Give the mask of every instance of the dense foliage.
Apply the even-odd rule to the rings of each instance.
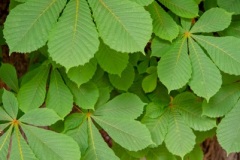
[[[228,153],[240,151],[240,75],[240,1],[234,0],[97,0],[11,0],[10,12],[2,29],[3,35],[0,39],[1,44],[5,43],[9,46],[10,52],[27,53],[30,60],[27,73],[22,77],[18,78],[15,68],[10,64],[2,63],[0,69],[0,79],[9,87],[0,90],[0,159],[23,160],[38,159],[43,160],[137,160],[144,157],[148,160],[168,159],[167,160],[187,159],[202,160],[203,154],[200,145],[206,138],[216,135],[220,144]]]

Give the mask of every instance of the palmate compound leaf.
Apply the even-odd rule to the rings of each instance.
[[[218,69],[215,65],[207,56],[201,48],[196,42],[190,38],[189,41],[189,46],[190,58],[192,65],[192,75],[189,84],[194,93],[201,97],[202,97],[206,98],[207,102],[220,88],[222,83],[220,71]]]
[[[18,92],[19,88],[18,84],[18,80],[16,70],[13,65],[5,63],[3,63],[0,68],[0,79],[7,84],[8,88],[9,87],[16,92]]]
[[[129,0],[135,2],[143,6],[146,6],[152,3],[154,0]]]
[[[227,154],[228,154],[232,152],[239,152],[240,150],[240,127],[239,123],[240,119],[239,113],[240,115],[240,103],[239,99],[237,103],[234,107],[222,120],[218,126],[217,131],[217,137],[220,144],[227,152]]]
[[[240,48],[240,39],[233,37],[216,37],[197,35],[192,35],[192,39],[193,37],[202,47],[206,49],[207,53],[209,54],[211,58],[219,68],[222,71],[227,73],[236,75],[240,75],[240,56],[239,52]]]
[[[126,53],[121,53],[114,50],[110,48],[102,42],[101,41],[99,49],[95,55],[96,59],[97,59],[98,63],[104,71],[105,71],[111,74],[116,74],[120,76],[123,71],[127,66],[129,62],[129,55]]]
[[[40,107],[43,103],[45,99],[46,89],[46,85],[48,77],[50,66],[42,65],[36,70],[38,70],[38,74],[37,74],[30,80],[23,85],[20,89],[17,96],[19,105],[19,108],[24,112],[26,112],[32,109],[34,109]]]
[[[150,13],[152,18],[153,18],[153,31],[156,35],[165,40],[171,41],[176,38],[179,32],[179,28],[175,21],[172,18],[169,14],[165,12],[163,8],[156,2],[153,2],[152,4],[147,7],[147,9]]]
[[[63,118],[68,114],[69,114],[72,109],[73,105],[73,96],[69,89],[64,82],[60,74],[57,69],[53,69],[55,70],[52,70],[50,78],[50,84],[49,89],[47,94],[46,103],[46,107],[49,108],[53,109],[59,116]]]
[[[234,83],[232,84],[226,85],[221,88],[210,100],[209,102],[205,101],[204,101],[202,106],[203,110],[203,112],[202,114],[209,117],[215,118],[223,116],[229,112],[236,104],[240,96],[240,84],[238,83]]]
[[[75,141],[74,141],[69,137],[65,135],[56,133],[51,131],[44,130],[34,126],[33,125],[47,126],[52,124],[59,120],[60,118],[55,112],[49,109],[45,108],[40,109],[32,110],[23,115],[20,119],[16,120],[16,118],[12,118],[8,124],[8,128],[4,134],[0,138],[0,159],[7,159],[7,155],[10,155],[10,159],[13,160],[18,159],[22,160],[29,159],[36,159],[47,160],[51,159],[56,160],[70,160],[68,159],[76,160],[80,160],[80,152],[78,146]],[[11,143],[11,149],[8,147]],[[26,134],[23,137],[22,133]],[[5,121],[9,121],[7,118]],[[21,126],[21,132],[20,128]]]
[[[86,0],[70,0],[65,9],[62,16],[60,17],[59,21],[50,36],[49,43],[48,42],[50,56],[53,60],[62,65],[68,70],[73,67],[80,65],[84,65],[85,63],[89,62],[90,59],[94,57],[94,55],[97,50],[99,45],[98,34],[96,30],[95,26],[93,22],[88,4]]]
[[[232,14],[227,12],[223,9],[219,8],[213,8],[205,12],[204,13],[194,25],[190,31],[191,33],[210,32],[214,32],[221,31],[225,29],[229,26],[231,22],[231,18]],[[219,21],[219,17],[221,17],[221,21]]]
[[[187,43],[187,41],[185,37],[180,40],[177,40],[172,48],[166,53],[165,53],[158,64],[158,76],[161,82],[167,87],[169,93],[172,90],[178,89],[184,86],[189,80],[191,76],[191,71],[192,73],[190,61],[188,54]]]
[[[85,154],[82,159],[83,160],[119,160],[119,159],[114,153],[108,146],[106,142],[104,142],[104,141],[98,130],[93,123],[91,119],[92,118],[88,118],[88,128],[89,142],[89,146]]]
[[[28,0],[27,2],[19,5],[13,9],[7,18],[4,29],[4,36],[6,41],[10,48],[10,52],[24,52],[24,53],[33,51],[43,46],[46,42],[48,38],[48,35],[53,26],[57,21],[57,19],[65,4],[66,4],[66,0],[40,0],[42,1],[36,0]]]
[[[198,14],[198,7],[197,3],[193,0],[186,0],[188,1],[184,0],[157,0],[159,1],[168,8],[174,13],[178,15],[179,16],[186,18],[193,18],[197,16]]]
[[[103,40],[105,44],[107,44],[111,48],[117,51],[124,52],[135,52],[140,51],[144,53],[144,49],[151,36],[152,30],[152,22],[151,18],[149,14],[143,7],[136,3],[128,0],[88,0],[93,12],[93,16],[97,26],[100,36]]]

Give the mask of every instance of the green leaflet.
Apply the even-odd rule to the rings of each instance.
[[[240,31],[239,33],[240,29],[240,21],[233,21],[228,28],[221,32],[221,34],[223,34],[225,36],[233,36],[239,38],[240,38]]]
[[[141,115],[143,111],[144,104],[139,97],[132,93],[124,93],[120,95],[119,95],[105,104],[99,107],[94,113],[95,116],[100,116],[117,117],[127,119],[135,119]]]
[[[73,67],[83,65],[89,61],[94,55],[97,50],[99,45],[98,34],[92,19],[89,7],[86,0],[71,0],[67,5],[59,21],[53,31],[51,35],[48,43],[50,56],[54,59],[53,60],[62,65],[68,70]]]
[[[183,38],[183,39],[176,41],[174,45],[171,48],[161,59],[158,64],[158,76],[161,82],[168,88],[168,92],[172,91],[173,90],[178,89],[184,86],[189,80],[191,76],[191,67],[190,60],[187,53],[187,42],[186,38]]]
[[[14,160],[18,159],[23,160],[38,160],[31,149],[22,136],[18,126],[15,126],[14,129],[14,131],[12,135],[12,147],[11,149],[10,160]]]
[[[52,109],[44,108],[39,108],[32,110],[23,115],[19,120],[20,121],[24,123],[25,123],[37,126],[49,126],[55,123],[59,120],[61,119]]]
[[[0,138],[0,159],[7,159],[9,144],[10,144],[10,140],[13,127],[12,125],[11,125],[8,130],[7,130],[5,134],[3,134]]]
[[[203,160],[204,158],[204,154],[201,147],[199,146],[201,145],[196,145],[192,151],[186,155],[184,156],[184,160],[192,160],[190,159],[199,160]]]
[[[94,109],[94,107],[99,97],[99,90],[95,84],[91,82],[87,83],[86,83],[82,85],[78,88],[73,82],[69,81],[68,80],[67,85],[71,91],[74,97],[74,101],[80,108],[87,109]]]
[[[142,87],[145,93],[147,93],[151,92],[155,90],[157,86],[157,73],[152,73],[154,74],[151,74],[145,77],[142,82]]]
[[[223,9],[217,8],[213,8],[205,12],[204,13],[194,25],[190,31],[191,33],[210,32],[214,32],[221,31],[225,29],[229,26],[231,22],[231,18],[232,14],[227,12]],[[218,20],[218,17],[221,17],[221,21]]]
[[[191,88],[198,96],[203,97],[208,101],[220,88],[222,83],[221,80],[221,75],[218,69],[214,64],[206,55],[199,45],[190,38],[189,41],[189,45],[190,59],[192,63],[192,74],[191,78],[189,82],[189,85]]]
[[[202,105],[203,111],[203,115],[204,115],[215,118],[223,116],[226,114],[234,107],[238,100],[240,96],[240,84],[238,83],[234,83],[232,84],[226,85],[221,88],[217,94],[212,97],[208,103],[205,100],[203,103],[203,107]]]
[[[173,101],[172,104],[176,109],[182,116],[184,120],[187,125],[195,130],[202,131],[204,131],[212,129],[214,127],[216,127],[216,121],[215,119],[211,119],[205,116],[202,116],[202,111],[201,104],[196,96],[195,96],[191,93],[185,92],[187,93],[183,93],[176,96]]]
[[[185,154],[190,152],[194,147],[195,141],[195,136],[192,131],[186,124],[183,118],[178,112],[174,111],[172,111],[170,115],[168,129],[168,133],[166,134],[165,141],[167,149],[172,153],[181,157],[184,157]]]
[[[10,88],[16,92],[18,92],[19,89],[18,82],[17,74],[15,69],[14,66],[11,65],[6,63],[7,64],[3,63],[0,68],[0,80],[1,78],[3,82],[4,81]]]
[[[138,121],[127,119],[129,118],[124,119],[120,117],[109,117],[104,115],[102,116],[93,116],[93,119],[105,130],[106,130],[109,135],[119,144],[130,151],[137,151],[145,148],[152,143],[151,137],[149,132],[146,127],[139,122]]]
[[[96,59],[97,59],[98,63],[104,71],[105,71],[111,74],[116,74],[120,76],[123,71],[127,66],[129,62],[129,57],[127,53],[121,53],[114,50],[110,48],[106,45],[103,43],[101,43],[98,51],[95,55]]]
[[[198,7],[197,3],[193,0],[186,0],[188,1],[184,0],[157,0],[160,2],[164,5],[171,10],[171,11],[179,16],[186,18],[193,18],[197,16],[198,14]]]
[[[2,98],[3,103],[3,107],[8,115],[13,119],[17,118],[18,110],[18,103],[17,99],[14,94],[6,90],[4,90]]]
[[[119,159],[114,153],[107,145],[104,141],[96,127],[94,125],[91,119],[92,118],[88,118],[88,126],[89,142],[89,146],[86,152],[84,158],[83,156],[82,160],[119,160]]]
[[[80,65],[81,66],[71,68],[67,73],[68,78],[77,84],[79,88],[82,84],[83,84],[89,81],[93,76],[97,69],[97,61],[95,59],[91,59],[89,62],[82,66]]]
[[[48,77],[50,67],[48,66],[43,65],[38,68],[38,74],[37,74],[30,80],[22,86],[21,87],[17,96],[19,104],[19,108],[23,111],[26,112],[32,109],[34,109],[40,107],[43,103],[45,99],[46,89],[46,85]]]
[[[239,49],[240,51],[240,41],[238,38],[232,37],[214,37],[198,35],[193,35],[192,37],[202,46],[205,48],[212,59],[219,68],[221,70],[227,73],[236,75],[240,75],[240,55],[238,52]]]
[[[63,118],[68,114],[69,114],[72,109],[73,105],[73,95],[65,84],[60,74],[57,69],[53,69],[55,70],[52,70],[50,78],[50,84],[49,89],[47,94],[46,103],[46,107],[54,110],[59,116]]]
[[[0,121],[5,121],[3,120],[7,121],[11,121],[13,118],[8,115],[5,111],[6,110],[2,110],[4,109],[0,107]]]
[[[55,160],[70,160],[68,159],[75,160],[79,160],[80,158],[80,151],[78,146],[76,142],[68,136],[50,131],[46,131],[46,130],[35,127],[22,124],[21,126],[28,139],[29,145],[37,157],[42,160],[50,160],[48,159]]]
[[[177,159],[174,155],[169,152],[165,146],[159,146],[159,147],[151,149],[149,151],[146,157],[147,159],[152,160],[177,160]]]
[[[153,2],[152,4],[147,7],[147,9],[150,13],[152,18],[153,18],[153,31],[156,35],[165,40],[171,41],[176,38],[179,32],[179,28],[175,21],[172,18],[169,14],[165,12],[163,8],[156,2]]]
[[[86,114],[78,113],[74,113],[67,117],[64,124],[64,134],[65,134],[73,138],[78,144],[82,154],[85,153],[85,152],[88,147],[88,134],[87,127],[88,129],[87,122],[87,118]]]
[[[143,7],[135,3],[128,0],[88,0],[93,12],[93,17],[96,23],[100,36],[103,40],[105,44],[107,44],[111,48],[117,51],[124,52],[133,52],[140,51],[144,53],[144,48],[151,36],[152,30],[152,24],[151,26],[152,21],[148,12],[145,11]]]
[[[123,71],[121,75],[121,76],[109,74],[109,79],[112,85],[116,88],[120,90],[122,90],[126,91],[130,88],[133,83],[135,76],[135,72],[133,66],[130,64],[128,64],[128,65]]]
[[[152,3],[154,0],[130,0],[137,3],[143,6],[146,6]]]
[[[151,56],[162,57],[165,53],[169,52],[168,51],[171,47],[171,43],[165,40],[163,40],[155,36],[152,41],[151,48],[152,51]]]
[[[222,147],[226,150],[227,154],[234,152],[239,152],[240,150],[240,142],[239,144],[240,138],[240,127],[239,123],[240,119],[239,115],[240,113],[240,101],[238,101],[234,108],[230,111],[220,123],[218,126],[217,131],[217,137],[219,142]]]
[[[13,9],[11,11],[5,23],[4,36],[6,41],[10,48],[10,52],[23,52],[25,53],[33,51],[43,46],[46,42],[48,38],[48,35],[53,26],[57,21],[57,19],[65,4],[66,4],[66,0],[41,0],[43,1],[35,0],[28,0],[27,2],[19,5]]]
[[[150,131],[153,142],[158,146],[162,144],[164,140],[167,133],[168,133],[169,116],[169,112],[170,111],[166,110],[159,116],[155,118],[146,116],[142,119],[142,123],[146,125],[149,130]],[[160,110],[160,108],[157,109]]]
[[[221,0],[217,0],[217,4],[222,8],[223,8],[229,12],[234,12],[234,14],[240,14],[240,2],[237,0],[227,0],[229,1]]]

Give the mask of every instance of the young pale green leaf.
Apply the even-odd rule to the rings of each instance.
[[[148,130],[144,125],[137,121],[128,119],[125,119],[121,117],[99,116],[93,116],[94,121],[96,121],[110,136],[113,140],[123,147],[130,151],[136,151],[141,150],[152,144],[151,136],[149,131]]]
[[[67,84],[73,94],[74,98],[74,102],[81,108],[86,109],[94,109],[94,107],[99,97],[99,90],[95,84],[91,82],[86,83],[80,86],[80,88],[78,88],[75,84],[71,82],[67,82]]]
[[[132,93],[124,93],[120,95],[111,100],[104,105],[98,108],[94,113],[95,116],[118,117],[128,119],[135,119],[141,115],[143,111],[144,104],[139,97]]]
[[[203,104],[202,109],[203,107],[203,112],[202,114],[207,116],[210,117],[215,118],[223,116],[227,113],[234,107],[238,100],[240,96],[240,84],[238,83],[234,83],[222,87],[217,94],[212,97],[208,103],[206,102],[208,101],[204,101]]]
[[[65,84],[58,70],[55,69],[51,71],[50,84],[46,100],[46,107],[54,110],[59,116],[63,118],[68,114],[69,114],[72,109],[73,105],[73,95]]]
[[[152,51],[151,56],[162,57],[165,53],[169,52],[168,51],[171,47],[171,43],[169,41],[163,40],[155,36],[152,41],[151,48]]]
[[[222,8],[223,8],[229,12],[234,12],[234,14],[240,14],[240,1],[238,0],[226,0],[228,1],[224,0],[217,0],[217,4]]]
[[[154,0],[130,0],[137,3],[141,5],[142,6],[146,6],[152,3]]]
[[[158,146],[162,144],[168,131],[169,117],[169,110],[165,110],[161,115],[155,118],[147,117],[147,116],[143,118],[142,123],[144,123],[150,131],[153,142]]]
[[[173,107],[175,107],[177,110],[181,115],[187,125],[195,130],[202,131],[210,130],[211,129],[215,127],[216,127],[216,121],[215,119],[211,119],[202,115],[201,101],[199,101],[197,97],[191,93],[186,92],[181,94],[180,94],[175,97],[172,103]]]
[[[116,88],[120,90],[122,90],[126,91],[130,88],[133,83],[135,76],[135,72],[133,66],[129,63],[128,65],[123,71],[121,75],[121,76],[109,74],[109,79],[112,85]]]
[[[119,160],[119,159],[114,153],[108,146],[106,142],[104,142],[104,141],[98,130],[94,125],[91,119],[89,117],[88,122],[88,128],[89,142],[89,146],[85,154],[82,159],[83,160]]]
[[[62,65],[68,70],[73,67],[83,65],[88,62],[92,58],[93,58],[95,53],[98,49],[99,44],[98,35],[96,28],[92,20],[91,13],[88,4],[86,0],[70,0],[67,5],[63,13],[58,22],[51,35],[48,43],[50,56],[51,56],[53,60]]]
[[[201,97],[207,98],[207,102],[214,95],[215,95],[218,90],[220,89],[221,85],[222,84],[220,71],[218,69],[215,65],[207,56],[204,52],[199,45],[190,38],[189,41],[189,46],[190,58],[192,65],[192,75],[189,84],[194,93]]]
[[[156,2],[153,2],[152,4],[147,7],[147,9],[150,13],[152,18],[153,18],[153,32],[162,39],[167,40],[171,42],[172,40],[176,38],[179,32],[179,28],[175,21],[172,18],[169,14],[165,12],[163,8]]]
[[[142,82],[142,87],[145,93],[147,93],[151,92],[155,90],[157,86],[157,73],[152,73],[154,74],[151,74],[145,77]]]
[[[220,69],[221,70],[227,73],[236,75],[240,75],[240,55],[238,51],[240,50],[240,39],[233,37],[216,37],[197,35],[193,35],[195,36],[192,36],[199,44],[205,48],[212,59]]]
[[[73,139],[68,136],[50,131],[49,131],[35,127],[22,124],[21,126],[23,130],[27,137],[29,145],[33,151],[36,156],[37,157],[42,160],[50,160],[48,159],[55,160],[79,160],[80,158],[80,150],[77,144]]]
[[[110,48],[106,45],[103,43],[101,43],[98,51],[95,55],[96,59],[97,59],[98,63],[104,71],[105,71],[111,74],[116,74],[120,76],[123,71],[127,66],[129,62],[128,63],[129,57],[127,53],[121,53],[114,50]]]
[[[78,144],[81,151],[81,153],[85,153],[85,152],[88,147],[88,140],[87,123],[87,118],[86,114],[78,113],[74,113],[67,117],[64,123],[64,134],[65,134],[73,138]]]
[[[239,113],[240,115],[240,101],[238,101],[234,108],[224,117],[218,126],[217,131],[217,137],[220,144],[226,151],[227,153],[228,154],[232,152],[239,152],[240,150],[240,127],[239,123],[240,119]]]
[[[40,126],[49,126],[53,124],[59,120],[61,119],[54,111],[54,110],[46,108],[39,108],[32,110],[23,115],[19,120],[21,122],[33,125]]]
[[[165,138],[165,140],[166,146],[171,153],[181,156],[182,158],[194,148],[195,142],[195,136],[192,131],[186,124],[184,120],[181,115],[177,112],[176,111],[172,111],[169,119],[168,132]]]
[[[133,52],[140,51],[144,53],[144,49],[151,36],[152,30],[152,22],[151,18],[149,14],[143,7],[136,3],[128,0],[88,0],[93,12],[93,16],[97,26],[99,33],[100,37],[103,39],[104,43],[108,45],[113,49],[117,51],[126,52]]]
[[[8,115],[8,112],[7,114],[5,110],[2,110],[4,109],[0,107],[0,121],[11,121],[14,119]]]
[[[186,0],[188,1],[184,0],[157,0],[159,1],[164,5],[171,10],[171,11],[179,16],[186,18],[193,18],[197,16],[198,16],[198,7],[197,3],[193,0]]]
[[[11,147],[10,158],[8,159],[13,160],[19,159],[22,160],[38,160],[31,149],[22,136],[18,126],[15,126],[14,129],[15,129],[12,135],[12,140],[11,144],[12,148]]]
[[[0,159],[2,160],[6,160],[7,158],[8,153],[9,151],[9,147],[11,136],[12,131],[13,127],[12,124],[9,129],[1,136],[0,137]]]
[[[231,22],[231,18],[232,14],[227,12],[223,9],[219,8],[213,8],[205,12],[204,13],[194,25],[190,31],[192,33],[196,33],[205,32],[209,33],[210,32],[214,32],[221,31],[225,29],[229,26]],[[218,17],[221,17],[221,21],[218,20]]]
[[[95,59],[91,59],[90,61],[83,66],[74,67],[70,69],[67,73],[67,75],[69,78],[70,79],[78,85],[79,88],[82,84],[83,84],[89,81],[93,76],[96,71],[97,67],[97,61]]]
[[[235,21],[237,22],[233,21],[228,28],[221,32],[221,34],[223,34],[225,36],[233,36],[239,38],[240,38],[240,31],[239,33],[240,29],[240,21]]]
[[[191,76],[191,66],[189,57],[187,53],[187,42],[186,38],[181,39],[183,40],[178,40],[172,47],[161,59],[158,65],[158,76],[161,82],[167,87],[169,92],[172,90],[178,89],[184,86],[189,80]]]
[[[48,66],[44,66],[44,65],[38,68],[38,74],[36,75],[29,81],[22,86],[21,87],[17,96],[17,97],[19,104],[19,108],[24,112],[26,112],[32,109],[34,109],[40,107],[43,103],[45,99],[46,91],[46,85],[48,77],[50,67]]]
[[[3,103],[3,107],[9,116],[11,116],[12,119],[16,119],[17,118],[18,110],[18,103],[17,99],[14,94],[6,90],[4,90],[2,98]]]
[[[151,148],[146,156],[147,160],[177,160],[176,156],[175,156],[169,152],[165,146],[160,146],[156,148]]]
[[[18,92],[19,89],[18,82],[17,74],[15,69],[12,65],[8,64],[5,64],[3,63],[0,68],[0,80],[1,78],[3,82],[4,81],[8,86],[9,87],[16,92]]]
[[[65,4],[66,4],[66,0],[56,0],[52,1],[46,0],[30,0],[25,3],[19,5],[13,9],[11,11],[5,23],[4,36],[6,41],[10,48],[10,52],[24,52],[24,53],[33,51],[43,46],[46,42],[48,38],[48,35],[53,26],[57,21],[57,19]]]

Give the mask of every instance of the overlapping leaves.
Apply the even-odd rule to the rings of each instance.
[[[28,159],[38,159],[45,160],[49,159],[58,160],[69,160],[67,159],[80,160],[80,154],[77,143],[71,138],[65,135],[42,129],[38,128],[38,126],[48,126],[61,119],[53,110],[45,108],[32,110],[18,118],[18,102],[14,94],[8,91],[4,90],[3,97],[3,107],[0,107],[1,114],[0,125],[0,130],[5,133],[0,137],[0,159],[19,159],[23,160]]]
[[[239,68],[240,58],[238,52],[240,44],[240,40],[236,38],[232,37],[215,37],[199,35],[195,35],[195,33],[204,32],[202,33],[222,31],[230,25],[231,21],[231,14],[222,9],[218,8],[212,8],[204,13],[195,24],[191,28],[191,22],[183,19],[182,37],[175,41],[173,46],[163,56],[159,63],[158,68],[158,75],[161,82],[167,87],[169,91],[181,88],[188,83],[191,88],[198,96],[203,97],[208,101],[220,88],[222,83],[221,80],[221,75],[218,68],[226,73],[238,75],[240,74],[240,66]],[[222,21],[215,22],[217,16],[222,16]],[[210,57],[208,57],[202,47],[206,50]],[[190,60],[188,55],[188,54],[190,54]]]

